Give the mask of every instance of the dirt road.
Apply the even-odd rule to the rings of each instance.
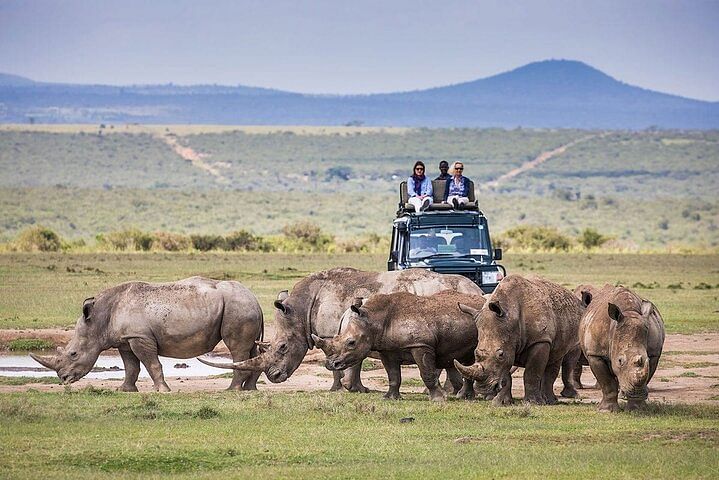
[[[650,385],[650,400],[672,403],[698,403],[719,405],[719,333],[688,335],[672,334],[667,336],[664,353],[655,376]],[[268,382],[263,375],[259,383],[259,389],[266,391],[327,391],[332,383],[332,374],[323,367],[324,353],[315,349],[309,352],[302,365],[286,382],[275,384]],[[222,390],[229,385],[229,378],[176,376],[166,378],[173,392],[198,392]],[[73,332],[60,330],[0,330],[0,341],[5,342],[12,338],[29,337],[49,339],[63,345]],[[387,389],[386,375],[379,362],[375,362],[377,369],[363,372],[363,381],[372,391],[383,392]],[[418,370],[413,366],[403,367],[403,392],[421,392],[424,388],[419,379]],[[20,386],[0,385],[0,393],[21,392],[31,389],[53,392],[63,392],[66,386],[29,383]],[[72,389],[81,389],[90,385],[97,388],[117,389],[118,380],[93,380],[83,379],[72,385]],[[601,396],[598,389],[585,389],[580,391],[583,402],[598,402]],[[521,398],[523,392],[521,368],[514,376],[513,392],[514,398]],[[138,387],[141,392],[152,391],[152,384],[148,377],[138,380]],[[583,384],[593,385],[595,380],[586,366],[583,375]],[[224,355],[228,350],[220,343],[214,354]],[[273,328],[268,328],[266,339],[274,336]],[[562,389],[558,380],[555,389],[558,393]],[[123,365],[118,357],[118,365]],[[218,369],[218,374],[226,372]]]

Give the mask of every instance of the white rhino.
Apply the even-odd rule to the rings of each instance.
[[[166,283],[127,282],[107,289],[84,301],[82,315],[77,321],[74,336],[66,347],[50,358],[31,354],[32,358],[47,367],[55,370],[64,384],[70,384],[80,379],[91,370],[101,352],[111,348],[117,348],[124,363],[125,378],[120,391],[137,391],[136,383],[142,362],[154,382],[154,388],[159,391],[170,391],[165,381],[158,355],[176,358],[191,358],[211,351],[223,339],[235,361],[242,361],[258,354],[256,342],[261,341],[264,327],[262,311],[256,298],[247,288],[235,281],[221,281],[198,277],[193,277],[176,282]],[[256,389],[256,381],[259,373],[236,371],[229,388],[239,390]]]

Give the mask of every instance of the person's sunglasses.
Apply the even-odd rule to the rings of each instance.
[[[456,167],[455,170],[463,170],[463,167]]]
[[[424,168],[418,167],[419,168],[415,168],[415,171],[424,171]]]

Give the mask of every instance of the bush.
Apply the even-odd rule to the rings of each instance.
[[[189,249],[191,243],[190,239],[185,235],[167,232],[154,232],[152,240],[152,245],[153,249],[169,251],[181,251]]]
[[[105,234],[99,234],[96,238],[99,244],[107,246],[117,250],[123,250],[148,251],[152,248],[153,239],[151,235],[136,229],[128,229],[128,230],[112,232]]]
[[[241,230],[228,234],[224,239],[224,244],[223,248],[226,250],[239,251],[270,251],[270,246],[266,243],[262,237],[256,236],[245,230]]]
[[[322,233],[320,227],[312,222],[301,221],[283,227],[283,233],[286,238],[299,249],[321,250],[325,250],[329,245],[333,243],[333,238]]]
[[[225,240],[222,236],[216,235],[191,235],[190,238],[193,248],[194,248],[200,251],[207,251],[214,250],[225,249]]]
[[[503,248],[515,248],[539,251],[554,251],[558,250],[567,251],[571,247],[572,243],[571,239],[553,228],[537,226],[520,226],[509,230],[504,233],[504,241],[498,242],[503,245]]]
[[[578,237],[577,240],[584,248],[589,249],[601,246],[603,244],[609,240],[609,238],[602,235],[594,229],[590,228],[586,228]]]
[[[62,244],[60,237],[52,230],[41,226],[37,226],[26,229],[19,234],[15,243],[16,248],[21,251],[31,252],[36,251],[49,252],[60,251]]]

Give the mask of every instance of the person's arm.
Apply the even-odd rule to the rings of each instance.
[[[407,185],[408,195],[409,198],[417,196],[416,195],[414,181],[413,177],[409,177],[407,181]]]
[[[427,176],[425,179],[426,184],[422,190],[423,195],[426,196],[432,197],[433,193],[433,189],[431,180]]]
[[[451,177],[446,180],[444,196],[444,200],[443,198],[444,203],[447,203],[449,192]]]

